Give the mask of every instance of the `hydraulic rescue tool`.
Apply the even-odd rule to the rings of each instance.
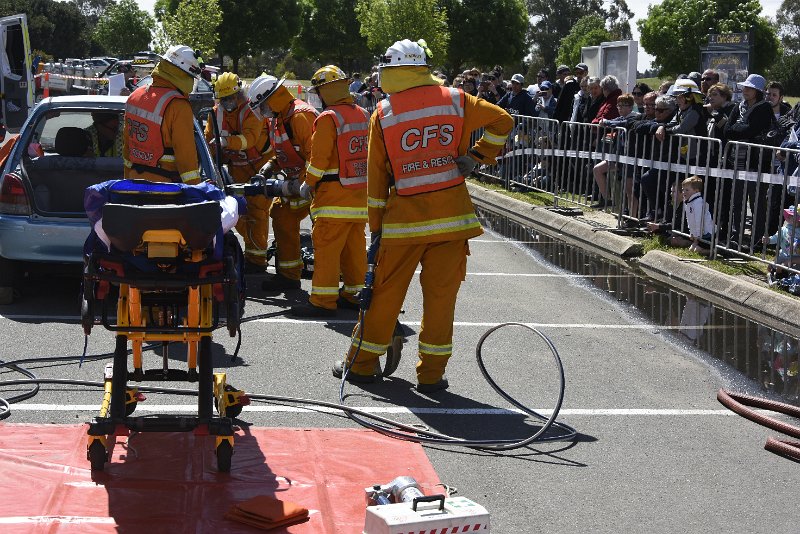
[[[363,534],[405,534],[409,532],[476,532],[487,533],[490,529],[489,513],[480,505],[464,497],[447,497],[441,494],[427,496],[423,494],[416,480],[409,476],[401,476],[386,484],[365,488],[367,507]],[[433,507],[428,503],[436,503]]]

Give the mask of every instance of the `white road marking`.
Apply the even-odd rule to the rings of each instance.
[[[519,321],[508,321],[517,322],[533,328],[568,329],[595,329],[618,330],[643,330],[660,331],[664,330],[681,331],[704,330],[720,330],[737,328],[733,326],[700,325],[696,326],[668,325],[661,326],[650,324],[609,324],[587,323],[535,323]],[[355,324],[356,318],[340,319],[296,319],[288,317],[276,317],[252,319],[246,317],[242,320],[244,324],[253,322],[277,324]],[[29,320],[73,322],[80,320],[79,316],[51,316],[53,317],[30,315],[9,315],[0,317],[0,319],[13,320]],[[453,326],[460,327],[471,327],[490,328],[504,323],[498,322],[476,322],[456,321]],[[412,326],[421,326],[421,321],[400,320],[403,325]]]
[[[558,415],[567,416],[695,416],[718,415],[735,415],[728,409],[650,409],[618,408],[596,409],[561,409]],[[460,408],[386,407],[359,406],[354,408],[373,414],[407,414],[488,415],[519,415],[524,413],[520,410],[499,408]],[[37,411],[50,412],[98,412],[99,405],[69,405],[23,403],[12,405],[11,410],[31,412]],[[251,405],[243,407],[244,412],[277,413],[343,413],[340,409],[309,406],[273,406]],[[160,405],[141,402],[136,406],[136,412],[167,413],[191,413],[197,411],[197,406],[192,404]],[[552,413],[551,408],[534,410],[546,416]]]

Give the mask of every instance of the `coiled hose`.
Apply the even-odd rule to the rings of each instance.
[[[498,451],[510,450],[527,446],[535,442],[566,441],[573,440],[577,435],[577,431],[569,425],[556,421],[563,399],[565,384],[564,372],[560,357],[553,343],[544,334],[532,327],[519,323],[503,323],[488,330],[481,338],[476,348],[476,355],[481,372],[495,391],[524,413],[542,422],[542,426],[532,435],[522,440],[498,439],[468,440],[426,430],[396,421],[362,410],[344,405],[343,384],[340,388],[340,403],[292,397],[257,394],[247,394],[253,400],[308,406],[315,406],[343,411],[357,423],[390,437],[412,442]],[[551,415],[546,417],[525,406],[506,393],[490,376],[483,362],[482,347],[487,338],[498,330],[510,326],[518,326],[534,332],[548,347],[556,365],[559,384],[559,392]],[[7,399],[0,398],[0,419],[6,419],[11,413],[10,404],[36,396],[42,384],[67,385],[102,389],[105,383],[67,379],[53,379],[37,378],[32,372],[20,366],[24,364],[48,362],[93,361],[113,356],[113,352],[89,356],[59,356],[22,359],[0,363],[0,368],[4,367],[21,373],[29,378],[0,381],[0,387],[33,386],[29,391]],[[189,396],[198,396],[198,390],[144,386],[137,386],[138,391]],[[560,429],[560,433],[550,436],[543,435],[551,428]],[[142,349],[147,350],[161,344],[155,344]],[[249,318],[243,322],[251,321],[261,316]]]

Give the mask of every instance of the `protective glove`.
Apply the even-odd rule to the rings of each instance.
[[[307,200],[313,199],[314,195],[314,190],[307,182],[303,182],[300,187],[299,192],[299,196]]]
[[[478,163],[475,159],[468,155],[464,155],[456,158],[455,160],[460,174],[465,177],[471,174]]]
[[[272,163],[271,161],[267,163],[260,169],[258,174],[262,176],[267,179],[272,177],[274,173],[274,168]]]

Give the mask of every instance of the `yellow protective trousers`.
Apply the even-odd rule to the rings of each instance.
[[[280,198],[275,198],[270,209],[270,216],[273,221],[273,230],[277,246],[276,261],[276,270],[278,274],[293,280],[300,280],[303,265],[300,248],[300,225],[302,220],[309,215],[309,205],[294,209],[293,210],[288,202],[282,202]]]
[[[247,204],[247,214],[241,217],[236,225],[236,230],[243,238],[245,246],[244,254],[246,261],[256,265],[266,266],[266,254],[268,246],[268,226],[269,200],[262,195],[245,197]],[[248,183],[251,177],[257,173],[259,169],[251,165],[245,166],[230,166],[229,171],[234,183]]]
[[[355,295],[363,287],[366,270],[366,246],[365,229],[366,221],[356,222],[344,222],[331,218],[318,217],[314,222],[312,230],[312,238],[314,249],[314,269],[312,281],[312,288],[309,300],[311,304],[322,308],[337,309],[337,300],[340,294],[340,273],[344,285],[340,296],[354,303],[358,302]]]
[[[385,353],[390,343],[395,325],[416,267],[421,264],[420,280],[423,297],[423,315],[419,338],[419,360],[416,367],[418,383],[429,384],[438,382],[443,376],[448,360],[452,353],[452,341],[454,313],[458,290],[466,275],[466,259],[469,254],[469,248],[466,239],[450,241],[403,245],[381,246],[378,255],[371,305],[360,323],[355,327],[347,359],[348,363],[352,361],[360,343],[360,349],[351,370],[358,374],[368,375],[373,374],[377,358]],[[363,324],[363,340],[359,328]]]

